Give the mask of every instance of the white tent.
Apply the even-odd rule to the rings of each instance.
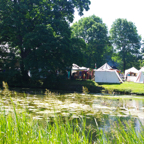
[[[113,68],[111,67],[106,63],[104,65],[97,69],[98,70],[111,70]]]
[[[72,65],[72,69],[71,74],[72,74],[78,71],[89,71],[89,68],[83,67],[84,66],[81,67],[76,64],[73,63]]]
[[[76,64],[72,64],[72,71],[76,71],[89,70],[89,68],[83,67],[84,66],[80,67]]]
[[[144,71],[140,71],[137,76],[136,79],[136,81],[134,82],[139,83],[144,83]]]
[[[83,67],[79,67],[79,70],[89,70],[89,68]]]
[[[72,70],[78,70],[79,68],[79,66],[73,63],[72,66]]]
[[[127,77],[127,81],[131,81],[135,82],[136,80],[136,76],[139,72],[135,67],[132,67],[132,68],[125,70],[125,80]],[[129,73],[134,73],[136,75],[131,75],[130,77],[130,75],[128,76]]]
[[[143,67],[138,71],[140,72],[144,72],[144,67]]]
[[[138,72],[135,82],[138,83],[144,83],[144,67],[143,67],[139,70],[139,74]]]
[[[126,77],[128,73],[133,73],[137,74],[139,71],[134,67],[131,68],[126,70],[125,71],[125,77]]]
[[[118,74],[116,70],[96,70],[95,73],[95,82],[106,83],[118,83],[123,82]]]

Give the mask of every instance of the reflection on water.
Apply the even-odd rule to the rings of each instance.
[[[77,94],[77,93],[61,95],[57,94],[51,95],[40,95],[22,94],[18,93],[20,94],[14,94],[11,98],[2,96],[0,100],[0,113],[1,113],[5,112],[6,114],[10,112],[13,112],[13,105],[14,103],[16,109],[18,112],[22,112],[27,111],[28,115],[34,116],[33,117],[33,119],[41,119],[45,118],[49,120],[57,114],[58,115],[66,117],[78,118],[81,117],[86,117],[88,122],[92,125],[96,125],[97,124],[99,128],[106,130],[107,130],[112,127],[112,123],[117,122],[117,117],[120,117],[121,121],[127,120],[125,121],[133,120],[133,122],[137,131],[140,130],[140,121],[144,126],[144,101],[143,97],[139,97],[139,98],[132,96],[120,96],[116,97],[116,96],[111,97],[109,96],[91,95]]]
[[[126,96],[122,96],[117,98],[111,97],[98,97],[95,101],[94,99],[93,108],[96,109],[101,109],[103,114],[106,115],[108,113],[109,113],[107,118],[105,118],[105,124],[99,126],[103,126],[100,128],[107,130],[112,126],[111,123],[117,122],[117,116],[121,118],[121,121],[127,121],[132,120],[134,124],[135,128],[136,131],[140,131],[141,124],[144,125],[144,98],[142,97],[136,98],[138,97]]]

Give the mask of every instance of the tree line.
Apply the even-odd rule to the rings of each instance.
[[[98,67],[108,61],[116,62],[119,68],[124,71],[127,68],[134,66],[138,68],[140,67],[140,61],[142,57],[141,46],[141,38],[138,34],[135,24],[124,19],[119,19],[115,20],[109,32],[105,23],[103,23],[102,19],[94,15],[80,19],[80,20],[71,26],[69,24],[73,22],[75,9],[78,11],[80,16],[83,15],[84,10],[89,11],[90,0],[59,0],[0,0],[0,79],[8,82],[12,84],[21,83],[29,83],[30,81],[34,82],[44,76],[44,83],[56,83],[59,79],[57,75],[58,70],[62,74],[61,77],[65,75],[71,68],[73,62],[81,66],[85,66],[93,69],[96,62],[97,66]],[[32,75],[31,79],[28,75],[29,69]]]

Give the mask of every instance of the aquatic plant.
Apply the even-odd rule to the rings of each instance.
[[[47,96],[55,96],[55,94],[50,91],[51,90],[46,89],[44,94]]]
[[[3,81],[2,84],[3,84],[3,88],[2,95],[5,96],[10,96],[11,95],[11,91],[9,90],[8,85],[7,83]]]
[[[82,87],[82,92],[85,94],[89,93],[89,91],[87,87],[83,86]]]

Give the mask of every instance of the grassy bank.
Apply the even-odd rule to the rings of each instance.
[[[99,93],[103,92],[106,93],[113,94],[113,92],[115,92],[121,94],[131,94],[144,95],[144,84],[137,83],[131,82],[126,82],[119,84],[99,84],[101,83],[97,84],[95,81],[89,80],[68,80],[64,82],[62,83],[64,84],[60,85],[59,89],[63,90],[72,91],[77,91],[82,92],[82,88],[83,86],[88,88],[89,92],[92,93]]]
[[[80,92],[84,91],[82,89],[83,86],[88,88],[89,92],[92,93],[97,93],[101,92],[104,88],[98,85],[95,81],[89,80],[66,80],[64,81],[59,85],[58,89],[66,91],[75,91]]]
[[[88,88],[89,92],[92,93],[100,93],[104,88],[98,85],[95,81],[89,80],[61,80],[63,81],[59,81],[56,85],[56,86],[53,87],[53,86],[50,87],[49,85],[45,85],[37,86],[33,85],[33,84],[22,87],[17,87],[10,85],[10,89],[13,90],[25,92],[23,91],[40,91],[44,92],[46,88],[47,89],[48,89],[54,92],[63,93],[78,92],[82,93],[83,91],[82,87],[84,87]],[[2,86],[0,87],[1,89],[2,87]]]
[[[27,86],[29,87],[20,88],[22,87],[10,87],[12,91],[13,90],[17,90],[18,92],[19,88],[21,91],[39,91],[44,92],[46,88],[54,92],[64,93],[75,92],[83,92],[83,87],[86,87],[90,93],[105,93],[114,94],[114,92],[118,93],[119,94],[131,94],[144,95],[144,85],[142,84],[131,82],[126,82],[119,84],[105,84],[99,83],[99,84],[94,81],[90,80],[65,80],[58,82],[56,86],[54,87],[50,87],[46,85],[44,86],[40,86],[34,87],[36,86],[31,85],[31,87]]]
[[[123,82],[125,83],[117,84],[98,84],[101,86],[106,89],[104,90],[109,93],[117,92],[123,94],[133,94],[144,95],[144,84],[142,84],[131,82]]]

